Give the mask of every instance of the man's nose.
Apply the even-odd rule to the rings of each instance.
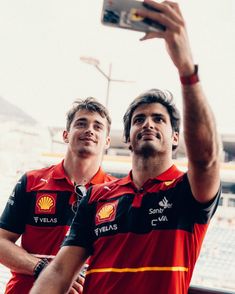
[[[88,124],[85,132],[88,133],[93,134],[94,133],[94,129],[92,124]]]
[[[153,126],[153,119],[152,121],[151,117],[147,117],[144,122],[143,127],[144,128],[153,128],[154,124]]]

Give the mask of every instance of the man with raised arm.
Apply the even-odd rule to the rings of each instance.
[[[194,64],[187,35],[185,23],[178,4],[168,1],[160,3],[145,0],[147,4],[160,11],[138,11],[139,15],[161,23],[166,27],[165,31],[146,34],[143,40],[151,38],[164,38],[167,51],[178,71],[182,89],[184,135],[188,160],[188,171],[184,173],[179,171],[173,163],[172,150],[178,146],[180,117],[170,92],[153,89],[138,96],[129,106],[124,117],[124,134],[132,152],[132,169],[127,177],[102,185],[92,187],[83,199],[75,217],[70,234],[54,261],[46,269],[39,278],[32,290],[31,294],[41,294],[66,293],[86,258],[91,255],[84,286],[84,293],[95,294],[119,293],[152,294],[187,294],[193,271],[209,222],[217,207],[221,191],[219,175],[219,145],[214,117],[203,91],[198,76],[198,68]]]

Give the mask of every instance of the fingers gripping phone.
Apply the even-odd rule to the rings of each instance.
[[[160,12],[141,1],[135,0],[104,0],[103,3],[101,22],[105,25],[127,29],[144,32],[149,32],[164,31],[166,27],[157,22],[153,22],[152,20],[137,15],[137,9],[147,9],[154,10]]]

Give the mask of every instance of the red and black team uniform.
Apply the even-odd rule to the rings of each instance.
[[[60,164],[26,173],[22,177],[16,185],[8,201],[0,220],[0,227],[4,229],[18,234],[22,234],[21,245],[26,251],[39,257],[53,258],[57,253],[66,235],[76,211],[77,198],[73,184],[66,175],[63,166],[63,161]],[[25,294],[29,292],[34,282],[34,276],[19,274],[12,272],[12,277],[7,285],[6,294],[12,293]],[[100,169],[87,186],[87,188],[91,185],[110,181],[116,178],[106,174]]]
[[[82,201],[79,207],[69,235],[63,245],[73,245],[87,248],[91,254],[90,263],[86,276],[83,293],[109,294],[126,293],[144,294],[186,294],[188,289],[194,266],[200,251],[201,245],[208,226],[209,221],[216,209],[221,191],[219,191],[213,200],[206,204],[201,204],[195,200],[191,191],[187,176],[173,166],[156,178],[148,180],[141,189],[137,190],[132,181],[131,174],[124,178],[102,185],[95,186],[89,189],[87,195]]]

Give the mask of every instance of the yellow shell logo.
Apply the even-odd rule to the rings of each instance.
[[[164,182],[166,186],[168,186],[172,184],[175,180],[174,178],[173,180]]]
[[[54,201],[51,197],[47,196],[43,196],[43,198],[42,196],[38,202],[38,206],[39,206],[41,210],[50,210],[54,205]]]
[[[98,213],[98,215],[99,219],[105,219],[110,217],[114,211],[114,206],[110,204],[103,206]]]

